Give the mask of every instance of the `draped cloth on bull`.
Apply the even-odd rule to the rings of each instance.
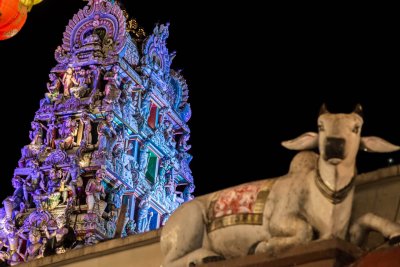
[[[241,185],[218,192],[211,201],[208,211],[208,215],[207,232],[210,232],[220,228],[240,224],[261,225],[263,221],[263,210],[270,191],[275,181],[275,180],[254,182]]]

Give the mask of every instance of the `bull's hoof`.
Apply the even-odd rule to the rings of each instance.
[[[217,256],[217,255],[215,256],[208,256],[202,259],[203,263],[207,263],[221,261],[226,259],[222,256]]]
[[[399,246],[400,244],[400,235],[396,236],[395,236],[389,239],[388,244],[391,246]]]

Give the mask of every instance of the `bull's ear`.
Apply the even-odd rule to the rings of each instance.
[[[296,138],[291,140],[285,141],[284,140],[281,144],[286,148],[292,150],[307,150],[315,148],[318,146],[318,134],[314,132],[307,132]]]
[[[400,146],[399,146],[392,144],[385,140],[381,138],[373,136],[369,136],[371,137],[362,137],[361,140],[360,149],[365,151],[368,152],[375,152],[379,153],[392,152],[400,150]]]

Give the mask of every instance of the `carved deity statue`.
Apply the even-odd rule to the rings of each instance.
[[[111,70],[105,73],[104,78],[104,80],[112,80],[116,82],[117,82],[118,77],[118,73],[120,69],[121,68],[117,65],[113,65],[115,66],[112,66]]]
[[[174,139],[174,135],[175,135],[173,127],[173,125],[170,120],[166,120],[164,123],[164,136],[167,143],[168,144],[174,147],[176,143]]]
[[[100,81],[101,69],[102,68],[95,65],[90,65],[89,68],[90,69],[86,71],[87,73],[87,75],[91,84],[91,89],[94,90],[98,89],[98,85]]]
[[[176,196],[176,186],[175,178],[177,174],[175,169],[173,168],[171,168],[171,171],[170,171],[167,183],[165,185],[166,192],[166,196],[172,200],[174,200]]]
[[[28,236],[28,240],[24,256],[25,261],[30,261],[35,259],[42,258],[44,255],[45,248],[47,243],[47,239],[45,238],[41,239],[41,234],[39,230],[35,228],[33,228],[29,231]]]
[[[43,144],[43,129],[38,121],[34,121],[32,122],[31,123],[32,131],[30,131],[29,136],[31,140],[31,145],[39,145],[39,146]]]
[[[74,200],[76,205],[80,205],[79,200],[83,185],[83,181],[81,175],[81,170],[79,163],[77,158],[73,159],[67,175],[65,179],[65,184],[67,184],[72,193],[73,200]],[[65,203],[66,199],[67,191],[66,189],[65,192],[63,196],[63,202]]]
[[[89,116],[85,111],[83,114],[82,112],[82,116],[80,119],[84,127],[83,134],[83,140],[85,141],[86,145],[91,145],[92,143],[92,135],[91,131],[92,131],[91,121]]]
[[[125,186],[122,184],[117,187],[112,189],[111,190],[109,194],[108,201],[108,206],[107,206],[110,210],[114,212],[116,217],[118,218],[120,209],[122,205],[122,197],[125,191]]]
[[[124,229],[126,234],[127,235],[131,235],[135,234],[135,230],[136,226],[135,220],[128,219],[128,220],[126,224]]]
[[[147,123],[150,114],[151,100],[151,93],[149,90],[143,97],[141,105],[141,113],[143,121],[143,123]]]
[[[100,152],[104,152],[108,157],[113,150],[117,140],[117,135],[118,137],[116,130],[114,129],[113,122],[114,117],[113,113],[109,113],[106,115],[106,119],[100,122],[97,128],[98,136],[98,141],[96,146]]]
[[[51,104],[52,103],[59,99],[61,85],[61,81],[60,80],[55,73],[50,73],[49,76],[49,80],[51,81],[47,83],[47,88],[49,92],[47,93],[45,93],[45,97],[47,104]]]
[[[61,170],[56,168],[57,167],[52,167],[49,172],[47,180],[47,192],[50,194],[55,192],[59,190],[61,185],[62,173],[62,171]]]
[[[150,192],[146,192],[139,204],[138,206],[139,210],[138,217],[138,223],[137,225],[139,234],[140,233],[144,233],[142,232],[148,231],[151,219],[153,215],[153,212],[149,212],[150,204]]]
[[[164,124],[164,121],[168,111],[168,108],[166,107],[162,107],[159,112],[159,124],[162,125]]]
[[[139,90],[134,93],[132,101],[134,102],[132,102],[133,108],[133,112],[135,116],[140,113],[141,108],[140,107],[139,103],[141,92],[143,90]]]
[[[123,85],[123,87],[122,95],[120,98],[122,115],[124,120],[129,123],[131,122],[131,119],[133,115],[133,110],[132,106],[133,102],[132,95],[133,89],[132,91],[133,86],[131,82],[129,82]]]
[[[187,143],[190,137],[190,134],[186,132],[184,132],[179,139],[178,145],[177,147],[178,151],[183,152],[184,152],[188,151],[191,147],[192,146],[187,144]]]
[[[4,242],[3,246],[8,248],[6,252],[0,251],[0,260],[5,261],[11,266],[16,265],[20,263],[24,260],[24,255],[25,254],[21,253],[21,248],[23,241],[27,239],[22,233],[24,229],[22,228],[18,230],[17,229],[12,221],[7,221],[5,227],[8,233],[6,237],[6,242]]]
[[[158,177],[156,182],[153,187],[154,191],[158,191],[162,195],[163,199],[165,196],[165,192],[164,188],[166,183],[166,174],[172,166],[171,167],[171,162],[169,158],[168,157],[164,157],[160,164],[158,171]]]
[[[139,171],[143,172],[142,171],[146,170],[148,162],[149,154],[148,145],[148,141],[146,141],[140,146],[140,150]]]
[[[100,87],[101,89],[100,81],[100,77],[102,73],[102,68],[99,66],[94,65],[90,65],[88,70],[86,72],[87,78],[90,85],[91,91],[89,94],[89,105],[92,110],[96,104],[96,103],[100,98],[102,94],[99,89]]]
[[[25,204],[29,207],[30,203],[29,199],[29,195],[32,195],[39,187],[43,190],[45,190],[45,186],[43,178],[43,174],[40,170],[38,163],[34,164],[32,169],[31,169],[30,173],[25,179],[23,183],[23,189]]]
[[[56,254],[61,254],[66,252],[66,247],[67,249],[70,245],[71,244],[66,244],[66,236],[69,232],[70,231],[68,227],[64,224],[63,220],[60,219],[56,220],[57,227],[53,230],[50,233],[48,228],[45,224],[43,227],[43,230],[47,237],[50,249],[51,250],[55,251]]]
[[[54,114],[50,119],[48,123],[47,122],[47,127],[43,125],[42,126],[46,131],[46,137],[45,142],[47,147],[49,147],[53,149],[55,148],[55,141],[57,133],[57,130],[56,117]]]
[[[133,177],[132,172],[133,170],[137,170],[138,168],[138,164],[135,158],[131,155],[130,155],[129,151],[133,148],[133,144],[131,143],[130,143],[123,152],[121,156],[121,158],[123,169],[123,179],[126,181],[131,181]]]
[[[20,176],[16,175],[14,175],[14,177],[12,179],[12,185],[14,189],[14,192],[12,196],[14,207],[15,208],[22,203],[23,203],[24,199],[24,195],[23,184],[24,182]]]
[[[60,145],[60,147],[65,150],[70,149],[75,145],[76,145],[74,141],[78,128],[77,121],[72,119],[71,117],[68,117],[65,121],[58,125],[59,133],[62,139],[60,141],[59,139]]]
[[[75,78],[76,84],[70,88],[70,93],[76,98],[80,98],[84,96],[88,90],[88,86],[87,83],[88,81],[85,69],[82,68],[76,73]]]
[[[64,89],[63,93],[64,97],[69,97],[71,94],[71,88],[78,85],[78,83],[75,78],[74,76],[74,72],[73,68],[69,67],[64,74],[62,80],[62,82]]]
[[[117,75],[119,68],[116,64],[111,70],[104,75],[104,80],[108,81],[107,82],[105,86],[104,93],[104,97],[102,101],[102,106],[107,107],[116,106],[121,95],[121,91],[117,86]]]
[[[105,177],[105,172],[103,169],[99,169],[96,173],[96,177],[89,180],[87,184],[85,189],[86,195],[87,208],[87,212],[90,213],[97,212],[95,211],[94,210],[96,204],[96,209],[98,210],[100,209],[99,205],[100,199],[101,197],[105,198],[105,191],[103,186],[101,182]]]

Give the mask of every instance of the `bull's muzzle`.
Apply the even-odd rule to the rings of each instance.
[[[345,155],[345,139],[341,138],[332,137],[328,137],[327,139],[326,137],[324,159],[329,162],[333,164],[336,164],[343,160]]]

